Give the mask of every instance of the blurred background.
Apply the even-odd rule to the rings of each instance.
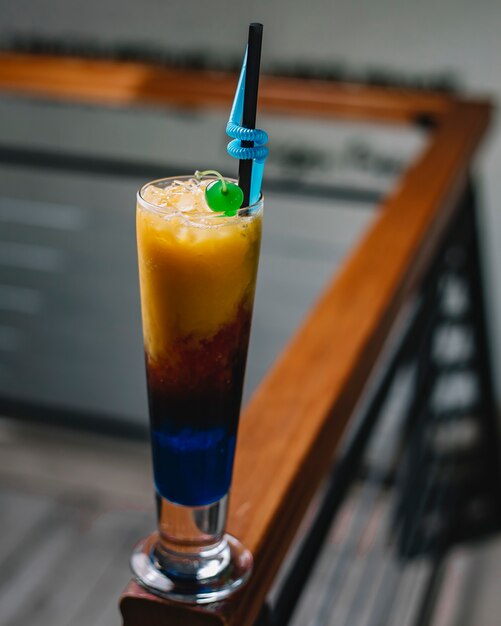
[[[225,112],[71,104],[12,95],[0,92],[0,410],[5,417],[0,428],[0,625],[118,625],[117,597],[128,579],[127,559],[132,544],[154,526],[134,235],[134,194],[139,185],[148,179],[212,166],[234,175],[235,165],[225,154]],[[443,0],[406,3],[393,0],[329,1],[265,0],[243,3],[213,0],[210,5],[193,0],[121,0],[52,0],[45,2],[0,0],[0,50],[138,60],[188,67],[238,70],[250,20],[264,23],[263,73],[472,94],[498,99],[501,95],[500,42],[501,4],[492,0]],[[266,169],[267,219],[244,401],[248,399],[329,279],[375,216],[379,202],[391,192],[400,175],[425,147],[428,135],[423,129],[260,115],[258,125],[269,132],[271,153]],[[501,133],[495,119],[476,164],[489,327],[497,404],[501,401],[501,212]],[[496,595],[492,590],[501,573],[495,566],[501,548],[495,541],[459,551],[446,566],[462,575],[450,594],[456,594],[455,609],[427,615],[427,623],[488,626],[499,623]],[[56,581],[61,593],[57,598],[41,580]],[[293,623],[306,624],[304,605]],[[457,589],[469,589],[466,608]],[[418,623],[412,614],[394,625]],[[30,567],[21,564],[20,553],[29,555]],[[480,572],[474,585],[472,571]]]
[[[483,0],[474,6],[466,1],[444,0],[414,4],[382,0],[354,3],[344,2],[248,2],[243,4],[218,0],[207,7],[194,0],[175,2],[116,3],[110,0],[87,4],[63,1],[43,4],[21,0],[15,3],[2,2],[2,48],[32,49],[111,54],[120,57],[163,59],[191,65],[204,64],[223,67],[238,67],[247,23],[259,18],[266,27],[262,64],[263,71],[324,75],[349,80],[433,87],[442,86],[497,97],[501,90],[501,80],[497,67],[501,44],[498,35],[501,11],[497,2]],[[490,319],[495,328],[492,334],[496,372],[501,371],[497,360],[501,350],[501,299],[499,270],[501,250],[497,244],[501,217],[497,205],[501,151],[498,126],[494,123],[481,160],[485,245],[489,283]],[[159,139],[152,145],[153,137],[149,137],[148,148],[156,155],[171,159]],[[91,128],[79,139],[80,148],[100,134]],[[135,156],[136,145],[127,144],[130,156]],[[117,149],[125,149],[120,137],[116,137]],[[51,129],[61,137],[67,128]],[[501,374],[497,373],[497,389],[501,389]],[[29,125],[23,130],[28,135],[35,130]],[[9,133],[8,124],[4,123],[3,133]]]

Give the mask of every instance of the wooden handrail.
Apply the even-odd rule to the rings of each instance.
[[[257,391],[245,411],[240,429],[229,518],[229,531],[241,538],[255,556],[255,569],[250,581],[239,594],[216,607],[192,609],[193,618],[206,614],[207,620],[199,623],[224,626],[251,626],[257,617],[269,589],[317,486],[329,467],[356,403],[399,310],[418,286],[452,217],[458,196],[466,183],[473,154],[488,124],[491,106],[486,102],[456,101],[442,121],[426,150],[404,176],[396,193],[385,202],[375,222],[355,249]],[[130,602],[149,610],[148,616],[155,616],[155,607],[166,609],[170,603],[139,595],[133,585],[122,598],[122,610],[127,613]],[[168,620],[169,612],[165,611],[163,625],[176,624]],[[135,621],[126,622],[123,626],[138,626]]]
[[[404,174],[395,193],[386,201],[368,231],[342,267],[259,388],[246,409],[240,426],[228,527],[254,553],[255,567],[252,577],[243,590],[225,602],[201,607],[183,607],[151,596],[132,582],[120,600],[125,626],[178,624],[182,621],[194,625],[251,626],[258,615],[269,588],[319,482],[328,470],[356,403],[399,311],[420,283],[454,212],[456,201],[465,184],[474,152],[487,126],[491,109],[488,102],[456,99],[445,95],[366,88],[342,87],[326,83],[270,78],[263,82],[262,107],[272,111],[410,123],[422,116],[430,116],[438,123],[423,154]],[[124,64],[122,73],[113,62],[0,55],[0,89],[33,95],[118,104],[133,103],[184,106],[228,105],[234,88],[234,76],[153,68],[140,64]]]

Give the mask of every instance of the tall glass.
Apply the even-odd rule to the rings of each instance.
[[[181,601],[204,603],[224,598],[244,583],[252,569],[252,556],[237,539],[224,533],[248,345],[260,246],[263,202],[241,209],[233,217],[213,212],[200,204],[204,186],[214,178],[203,177],[198,187],[192,175],[154,181],[143,186],[137,196],[137,238],[154,478],[157,501],[158,531],[140,542],[132,555],[131,566],[138,581],[152,592]]]

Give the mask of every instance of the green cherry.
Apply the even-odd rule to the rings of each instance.
[[[218,212],[223,212],[227,216],[235,216],[243,201],[243,192],[239,186],[230,182],[217,180],[207,185],[205,192],[206,201],[211,210]]]

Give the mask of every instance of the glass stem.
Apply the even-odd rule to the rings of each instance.
[[[157,495],[158,534],[159,538],[154,549],[154,556],[162,570],[172,577],[183,578],[193,577],[200,580],[218,575],[228,566],[230,555],[229,549],[224,533],[226,522],[228,496],[208,505],[192,507],[173,503]]]

